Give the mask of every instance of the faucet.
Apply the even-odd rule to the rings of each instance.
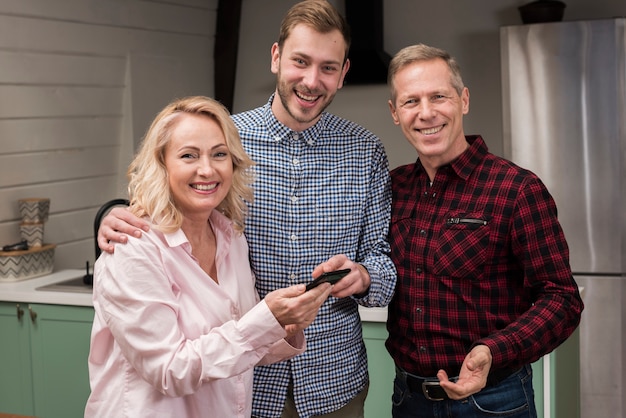
[[[102,220],[109,210],[116,206],[127,206],[131,203],[126,199],[114,199],[105,203],[101,206],[96,214],[93,227],[94,229],[95,256],[95,260],[97,260],[101,253],[101,251],[98,245],[97,239],[99,227]],[[89,260],[86,263],[86,273],[83,278],[83,283],[89,285],[93,285],[93,275],[89,271]]]

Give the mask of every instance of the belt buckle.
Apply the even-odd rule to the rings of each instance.
[[[422,384],[422,390],[424,395],[428,400],[433,401],[442,401],[448,399],[448,397],[444,389],[440,385],[439,380],[433,380],[431,381],[424,381]]]

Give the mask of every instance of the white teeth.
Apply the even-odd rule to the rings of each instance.
[[[215,189],[217,186],[214,182],[213,184],[207,185],[192,185],[192,187],[198,190],[203,191],[207,191]]]
[[[427,135],[434,134],[438,132],[442,129],[443,129],[443,125],[438,127],[426,129],[420,129],[420,132],[423,134]]]
[[[299,92],[296,92],[296,95],[300,98],[307,101],[312,101],[316,100],[318,96],[308,96],[303,94]]]

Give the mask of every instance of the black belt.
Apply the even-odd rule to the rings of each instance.
[[[432,377],[424,378],[409,374],[400,368],[396,366],[396,375],[407,384],[407,386],[412,393],[421,393],[428,399],[432,401],[439,401],[448,400],[449,398],[445,390],[440,386],[438,377]],[[495,386],[520,369],[502,369],[500,370],[494,370],[490,371],[487,381],[486,387],[491,387]],[[459,376],[450,378],[451,381],[456,381]]]

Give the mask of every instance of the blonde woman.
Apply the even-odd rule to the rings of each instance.
[[[246,202],[252,199],[250,168],[252,163],[242,147],[237,131],[227,110],[215,100],[204,97],[190,97],[172,102],[157,115],[128,171],[129,178],[130,212],[150,222],[151,228],[139,238],[129,237],[127,245],[117,247],[114,253],[103,253],[96,262],[94,280],[94,306],[96,315],[93,326],[89,359],[91,393],[84,415],[91,417],[250,417],[251,411],[253,366],[293,357],[305,350],[303,329],[311,323],[330,292],[331,285],[326,284],[307,292],[303,284],[270,292],[260,302],[248,260],[248,247],[243,234]]]

